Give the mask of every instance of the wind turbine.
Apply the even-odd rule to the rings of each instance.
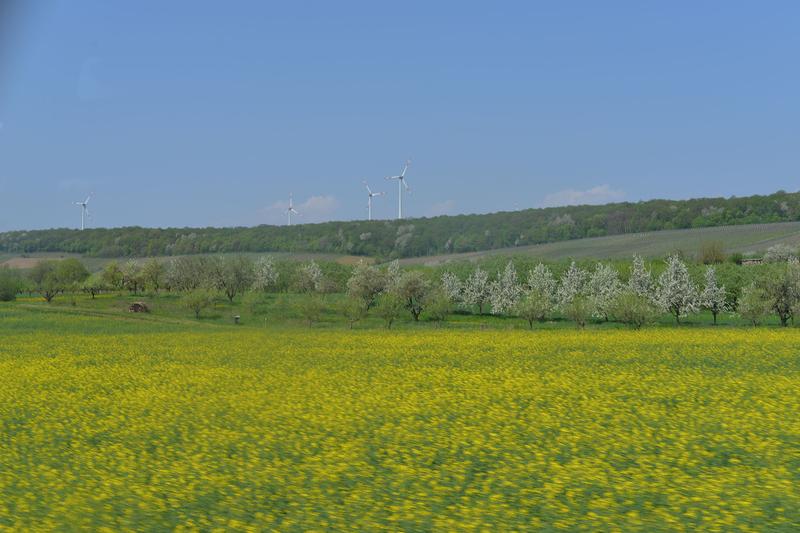
[[[384,179],[391,180],[398,180],[398,219],[403,219],[402,211],[402,207],[403,187],[406,191],[410,191],[410,187],[408,185],[405,180],[405,175],[411,163],[411,159],[407,159],[400,174],[395,176],[389,176]]]
[[[290,226],[292,225],[292,214],[300,215],[299,214],[294,208],[293,205],[293,200],[292,195],[290,192],[289,204],[286,210],[287,216],[287,225]]]
[[[368,185],[366,181],[362,181],[368,192],[368,220],[372,221],[372,198],[377,196],[381,196],[385,195],[385,192],[373,192]]]
[[[82,202],[74,202],[74,204],[81,207],[81,230],[85,230],[85,218],[91,218],[88,209],[88,204],[91,198],[91,194]]]

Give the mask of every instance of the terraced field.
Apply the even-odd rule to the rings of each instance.
[[[634,253],[647,257],[662,257],[678,249],[691,255],[696,253],[703,243],[714,241],[722,243],[726,252],[761,253],[771,246],[777,244],[786,244],[796,248],[800,245],[800,222],[728,226],[651,232],[572,240],[559,242],[486,251],[406,259],[400,262],[408,264],[425,264],[434,265],[456,260],[474,260],[495,255],[526,255],[548,260],[593,258],[600,259],[629,258]]]

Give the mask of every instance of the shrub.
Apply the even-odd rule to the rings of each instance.
[[[515,307],[515,312],[519,317],[525,319],[529,324],[529,326],[532,330],[534,321],[543,322],[546,320],[548,313],[552,312],[553,306],[552,301],[549,297],[538,290],[531,290],[524,298],[519,301]]]
[[[270,298],[265,293],[258,291],[251,291],[245,293],[242,300],[243,307],[252,315],[265,315],[270,305]]]
[[[216,297],[216,294],[206,289],[196,289],[183,296],[182,301],[184,307],[194,312],[196,318],[200,318],[202,311],[212,306]]]
[[[738,305],[737,310],[740,316],[755,326],[760,324],[764,318],[771,310],[771,304],[764,290],[755,284],[751,284],[743,289],[738,301]]]
[[[297,305],[299,314],[303,317],[309,327],[313,325],[313,323],[320,321],[324,310],[324,303],[321,295],[315,294],[311,294],[301,298]]]
[[[592,307],[589,299],[584,296],[574,296],[570,302],[563,306],[564,314],[567,318],[574,322],[578,328],[583,329],[585,326],[592,313]]]
[[[643,326],[654,321],[658,314],[658,310],[649,298],[638,294],[631,290],[625,290],[618,295],[612,308],[612,314],[618,321],[628,325],[635,329],[639,329]]]
[[[0,269],[0,301],[11,301],[15,300],[17,294],[21,288],[21,281],[17,273],[12,272],[10,268],[4,267]]]
[[[387,329],[391,329],[393,324],[405,307],[405,302],[401,297],[394,293],[385,293],[380,297],[377,308],[378,315],[383,319]]]
[[[427,317],[438,325],[445,321],[452,311],[453,304],[449,295],[442,289],[435,290],[428,296],[426,306]]]
[[[723,263],[725,261],[726,257],[722,243],[718,241],[704,242],[699,250],[698,261],[706,265]]]
[[[353,329],[354,324],[365,318],[367,314],[367,309],[363,300],[352,296],[347,296],[340,305],[340,311],[347,321],[350,329]]]

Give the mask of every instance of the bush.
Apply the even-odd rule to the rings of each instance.
[[[763,289],[754,284],[751,284],[743,289],[738,301],[737,313],[754,326],[759,325],[771,310],[772,305],[767,295]]]
[[[299,314],[306,322],[310,328],[315,322],[320,322],[324,308],[324,304],[322,296],[317,294],[310,294],[300,299],[297,305],[297,309]]]
[[[717,264],[725,262],[726,256],[722,243],[717,241],[702,243],[698,256],[698,261],[706,265],[711,264]]]
[[[16,299],[17,294],[20,290],[22,285],[18,274],[7,267],[0,268],[0,301],[12,301]]]
[[[351,296],[347,296],[340,305],[340,311],[347,321],[350,329],[353,329],[354,324],[365,318],[367,314],[367,309],[363,300],[363,299]]]
[[[552,307],[549,297],[543,294],[539,291],[532,291],[519,301],[515,307],[515,312],[519,317],[525,319],[529,324],[529,326],[532,330],[534,321],[543,322],[546,320],[547,314],[551,311]]]
[[[379,300],[377,308],[378,315],[383,319],[387,329],[391,329],[394,322],[405,308],[405,302],[401,297],[393,293],[385,293]]]
[[[452,312],[453,305],[451,299],[443,289],[436,289],[428,296],[426,306],[426,313],[429,319],[438,325],[445,321]]]
[[[658,310],[649,299],[638,294],[632,291],[624,291],[617,296],[612,309],[612,315],[619,321],[630,326],[635,329],[639,329],[643,326],[654,321],[658,314]]]
[[[569,319],[574,322],[578,328],[582,329],[584,328],[592,313],[592,307],[590,302],[585,296],[577,296],[572,299],[572,301],[564,306],[564,315]]]
[[[212,306],[216,297],[216,294],[206,289],[196,289],[186,294],[182,300],[183,306],[194,312],[196,318],[200,318],[202,311]]]
[[[251,291],[245,293],[242,299],[242,305],[251,315],[265,315],[270,307],[270,297],[262,292]]]

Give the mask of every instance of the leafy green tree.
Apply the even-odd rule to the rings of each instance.
[[[405,301],[395,292],[393,291],[382,294],[378,301],[377,310],[378,315],[383,319],[386,328],[390,330],[394,323],[399,317],[405,308]]]
[[[365,310],[368,310],[375,305],[377,298],[386,286],[386,277],[385,273],[361,260],[354,268],[350,277],[347,282],[347,293],[349,297],[359,301]]]
[[[219,290],[227,297],[230,302],[233,302],[235,296],[244,292],[253,285],[254,277],[254,262],[245,256],[227,256],[215,258],[209,265],[209,276],[214,287]]]
[[[452,298],[448,292],[442,288],[438,288],[433,290],[428,294],[425,308],[426,314],[430,320],[439,325],[447,319],[452,312],[453,306]]]
[[[18,293],[22,287],[21,279],[18,273],[13,271],[7,267],[0,267],[0,301],[11,301],[15,300]]]
[[[156,293],[158,293],[163,284],[166,271],[166,268],[163,262],[153,258],[147,261],[142,267],[141,272],[141,276],[144,286]]]
[[[544,322],[549,314],[554,309],[553,301],[549,295],[543,294],[541,289],[537,288],[526,293],[524,297],[520,299],[515,308],[516,315],[524,319],[529,323],[529,326],[532,330],[534,322]]]
[[[613,317],[617,320],[630,326],[635,329],[639,329],[643,326],[655,320],[658,315],[658,308],[652,303],[651,299],[638,293],[631,289],[623,289],[616,297],[613,305],[610,311]]]
[[[128,290],[135,295],[139,293],[137,292],[142,288],[143,280],[142,270],[138,263],[134,260],[130,259],[121,267],[122,277],[122,285]]]
[[[414,321],[418,321],[420,316],[426,305],[428,296],[431,290],[431,285],[422,272],[415,270],[405,272],[401,277],[392,291],[403,300],[404,306],[410,313]]]
[[[778,317],[782,326],[787,326],[789,321],[793,317],[793,313],[800,301],[800,263],[794,260],[773,267],[768,275],[764,276],[760,279],[760,288],[768,301],[771,309]]]
[[[83,281],[82,286],[83,291],[90,294],[92,299],[95,299],[96,295],[105,290],[107,290],[105,279],[102,272],[98,272],[90,275],[87,279]]]
[[[47,260],[38,262],[30,272],[29,276],[37,290],[45,299],[49,303],[58,294],[77,287],[81,282],[89,276],[89,272],[79,260],[72,258],[61,260]]]
[[[367,310],[362,300],[351,296],[348,296],[341,302],[340,307],[341,312],[347,321],[350,329],[352,329],[356,323],[364,319],[367,315]]]
[[[738,301],[737,312],[740,316],[754,326],[761,324],[763,320],[772,310],[772,303],[761,286],[754,283],[743,289]]]
[[[102,275],[104,285],[114,290],[121,290],[123,287],[123,282],[124,276],[122,270],[116,261],[111,261],[103,268]]]
[[[184,295],[182,299],[183,306],[195,313],[195,318],[199,319],[202,312],[206,309],[213,306],[217,294],[210,290],[201,288],[193,290]]]
[[[309,294],[300,298],[297,304],[297,309],[299,313],[305,320],[308,326],[310,327],[315,323],[320,321],[325,308],[323,298],[321,294]]]
[[[563,308],[564,315],[570,320],[574,322],[578,328],[583,329],[591,316],[593,312],[593,307],[589,298],[581,295],[574,295],[571,299]]]

